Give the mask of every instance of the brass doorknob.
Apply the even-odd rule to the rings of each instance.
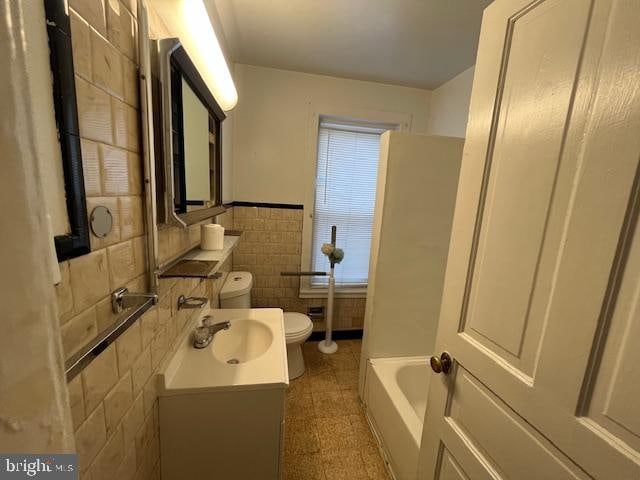
[[[447,352],[443,352],[440,356],[431,356],[430,361],[430,365],[432,370],[436,373],[448,374],[451,368],[453,361],[451,357]]]

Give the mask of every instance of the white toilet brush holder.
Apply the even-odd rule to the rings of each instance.
[[[334,271],[336,261],[335,250],[337,231],[337,227],[332,225],[330,254],[322,250],[329,257],[330,263],[330,269],[328,283],[327,311],[326,324],[326,330],[325,339],[318,343],[318,347],[319,351],[325,354],[334,354],[338,349],[336,342],[332,340],[332,326],[334,305],[335,281]],[[339,258],[338,262],[342,260],[342,257]]]
[[[332,340],[333,305],[335,285],[334,269],[333,265],[331,266],[328,282],[328,296],[327,307],[326,330],[325,339],[320,341],[318,344],[318,348],[322,353],[329,354],[335,353],[338,349],[336,342]]]

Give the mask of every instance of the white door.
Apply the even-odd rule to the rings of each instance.
[[[637,222],[640,205],[640,0],[496,0],[484,13],[436,349],[449,352],[455,361],[450,373],[432,378],[418,472],[418,479],[545,479],[594,478],[606,480],[640,479],[640,233]]]

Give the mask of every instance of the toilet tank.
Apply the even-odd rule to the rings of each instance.
[[[226,309],[240,309],[251,308],[251,290],[253,282],[252,274],[249,272],[230,272],[220,292],[220,307]]]

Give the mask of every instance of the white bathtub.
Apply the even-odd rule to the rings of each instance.
[[[365,386],[365,402],[369,418],[377,434],[397,480],[415,480],[427,399],[430,374],[428,363],[429,357],[399,357],[395,358],[372,359],[368,362]]]

